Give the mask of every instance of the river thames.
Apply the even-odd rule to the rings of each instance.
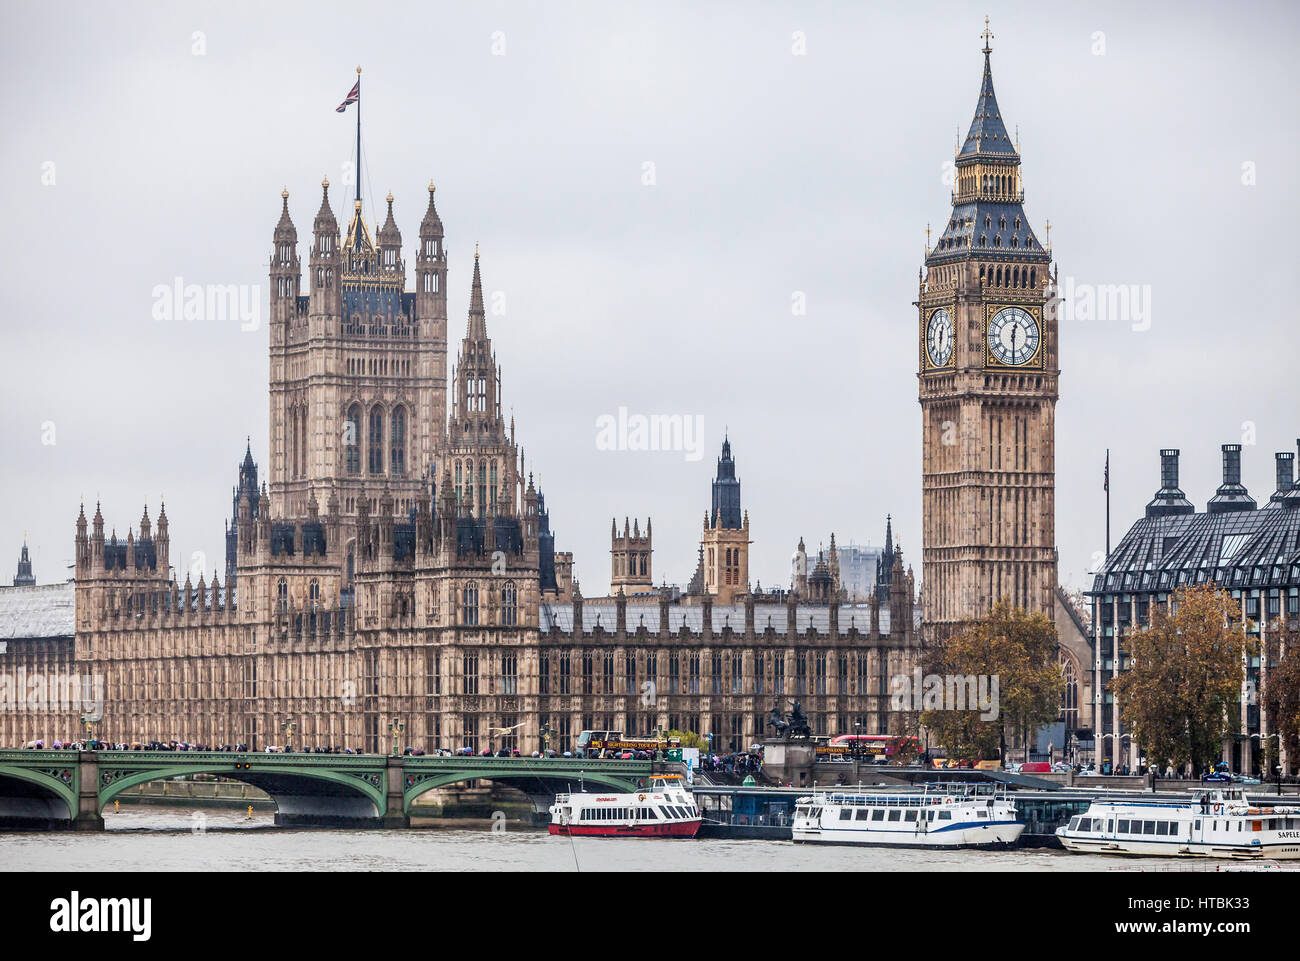
[[[269,812],[255,812],[251,821],[241,812],[154,806],[134,806],[106,814],[104,833],[42,832],[0,834],[0,865],[13,871],[189,871],[202,872],[297,871],[757,871],[1133,871],[1300,870],[1271,863],[1243,864],[1234,862],[1112,858],[1039,849],[1007,851],[932,851],[800,845],[779,841],[759,841],[563,838],[510,822],[495,826],[489,821],[456,821],[403,830],[277,829]]]

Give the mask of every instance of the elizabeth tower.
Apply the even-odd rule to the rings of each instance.
[[[956,157],[951,217],[937,242],[927,253],[918,295],[919,396],[923,422],[923,635],[929,643],[1001,600],[1052,615],[1057,578],[1054,526],[1054,414],[1059,376],[1051,256],[1035,236],[1024,213],[1018,138],[1010,138],[994,93],[986,27],[983,78],[973,121]]]

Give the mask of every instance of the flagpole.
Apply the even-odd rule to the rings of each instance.
[[[1111,551],[1111,523],[1110,496],[1109,473],[1109,448],[1106,452],[1105,483],[1106,503],[1106,557],[1108,561]]]
[[[361,111],[360,102],[360,83],[361,67],[359,64],[356,69],[358,77],[357,86],[358,98],[357,96],[356,143],[357,158],[356,171],[356,187],[355,198],[358,203],[360,202],[361,158],[360,123],[360,115]]]

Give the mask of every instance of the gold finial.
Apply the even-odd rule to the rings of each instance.
[[[478,261],[479,257],[479,245],[476,240],[475,249],[475,260]]]
[[[432,194],[435,192],[436,188],[433,180],[431,179],[428,186],[428,191]]]
[[[328,176],[324,176],[322,182],[322,187],[328,189],[329,183]]]
[[[362,70],[361,66],[359,64],[356,69],[358,76],[361,74]],[[986,20],[987,22],[987,17]]]
[[[926,231],[926,251],[927,255],[930,251],[931,245],[931,225],[927,222]]]
[[[386,200],[390,206],[394,201],[394,197],[391,190],[387,193]]]
[[[281,195],[283,199],[287,200],[289,196],[289,193],[287,189],[287,185],[283,187]]]
[[[985,21],[985,28],[982,35],[985,41],[983,52],[987,54],[991,52],[991,48],[989,42],[994,36],[989,29],[989,18],[986,14]]]
[[[1046,249],[1050,254],[1051,248],[1050,234],[1051,228],[1050,219],[1045,222],[1045,229],[1046,233],[1045,242]]]
[[[361,200],[357,199],[354,203],[354,208],[358,213],[361,210],[362,204]]]

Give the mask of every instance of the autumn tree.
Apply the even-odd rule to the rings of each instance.
[[[997,717],[984,717],[968,703],[963,710],[950,702],[934,706],[923,699],[922,722],[952,758],[1003,757],[1009,734],[1024,743],[1031,734],[1058,717],[1065,683],[1058,657],[1058,637],[1053,621],[1043,612],[1030,612],[1001,600],[984,616],[968,623],[932,648],[925,659],[925,674],[945,678],[971,676],[996,679]]]
[[[1178,768],[1189,762],[1195,772],[1220,752],[1223,739],[1233,731],[1243,683],[1243,661],[1253,647],[1239,623],[1239,604],[1213,583],[1177,588],[1167,605],[1156,605],[1147,626],[1131,630],[1119,640],[1131,658],[1130,666],[1110,682],[1123,719],[1145,751],[1150,766],[1170,764]]]
[[[1293,620],[1288,627],[1276,620],[1266,632],[1267,641],[1265,653],[1266,674],[1262,689],[1262,705],[1271,733],[1279,734],[1281,745],[1289,758],[1300,757],[1300,631]],[[1278,762],[1278,738],[1268,738],[1265,745],[1265,757],[1270,768]]]

